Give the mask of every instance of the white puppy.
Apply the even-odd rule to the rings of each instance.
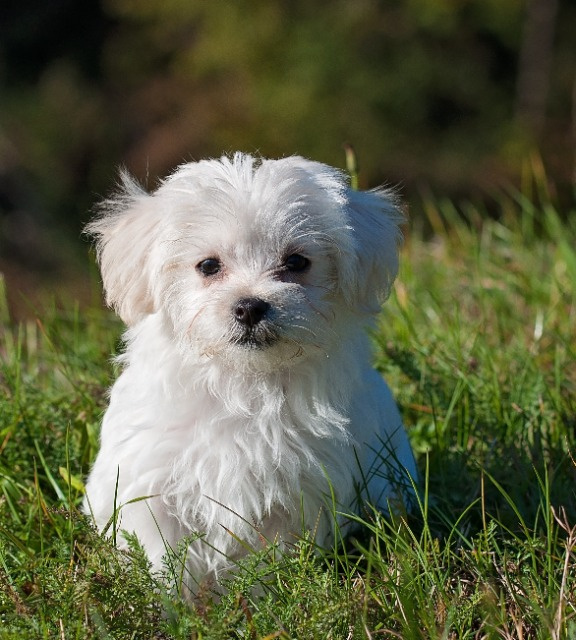
[[[409,477],[417,475],[412,452],[391,393],[379,374],[372,369],[368,331],[397,273],[400,214],[387,191],[356,192],[348,188],[345,176],[333,168],[298,157],[264,161],[239,153],[232,157],[185,164],[149,195],[125,175],[122,192],[104,204],[101,216],[87,227],[95,237],[108,302],[128,325],[122,373],[113,387],[102,428],[100,452],[89,477],[84,509],[93,515],[100,530],[109,525],[137,534],[155,568],[162,567],[162,556],[186,536],[201,536],[187,542],[185,585],[195,593],[199,582],[219,580],[248,547],[261,547],[262,540],[292,542],[306,529],[314,530],[318,544],[329,544],[336,525],[333,511],[358,509],[362,499],[386,511],[392,502],[409,496]]]

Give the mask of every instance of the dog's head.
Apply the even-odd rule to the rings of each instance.
[[[261,161],[240,153],[232,157],[185,164],[149,195],[124,174],[122,192],[103,204],[101,215],[86,228],[95,238],[108,302],[128,325],[135,325],[149,314],[161,313],[181,346],[204,356],[225,358],[229,361],[288,363],[310,353],[328,353],[333,342],[341,339],[339,327],[362,326],[362,318],[375,313],[387,295],[397,272],[401,216],[393,198],[387,191],[351,191],[341,171],[298,157]]]

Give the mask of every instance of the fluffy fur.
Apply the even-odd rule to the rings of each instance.
[[[214,581],[226,573],[248,546],[259,547],[264,539],[290,543],[306,529],[314,530],[318,543],[329,544],[335,524],[332,511],[359,509],[359,497],[384,510],[407,495],[408,474],[415,478],[414,459],[395,404],[387,385],[372,368],[368,331],[397,274],[400,215],[393,198],[385,189],[359,193],[348,188],[345,177],[336,169],[298,157],[264,161],[239,153],[234,156],[183,165],[149,195],[124,174],[122,191],[103,205],[101,214],[87,229],[95,237],[107,300],[128,326],[122,373],[112,388],[101,431],[101,448],[88,480],[85,507],[101,530],[114,523],[118,529],[136,533],[156,569],[162,567],[162,557],[185,536],[200,537],[187,542],[185,584],[193,594],[201,581]]]

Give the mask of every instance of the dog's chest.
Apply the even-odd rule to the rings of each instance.
[[[336,460],[341,466],[341,478],[348,487],[351,483],[344,470],[349,467],[346,458],[347,452],[337,439],[319,438],[294,417],[294,413],[287,405],[280,410],[243,415],[218,414],[202,420],[200,415],[190,415],[185,423],[168,429],[176,444],[161,492],[170,511],[191,528],[200,523],[208,527],[216,522],[233,527],[242,519],[255,524],[265,521],[274,513],[299,513],[299,504],[304,494],[316,512],[324,496],[331,493],[326,471],[334,468]],[[341,488],[337,486],[337,493],[342,493]]]
[[[185,531],[217,528],[223,525],[235,531],[241,521],[256,523],[272,519],[281,520],[291,514],[300,515],[303,496],[310,507],[310,520],[314,520],[325,497],[334,494],[341,502],[347,502],[353,485],[351,474],[354,467],[353,447],[348,443],[347,418],[321,393],[310,393],[311,385],[293,381],[286,394],[286,380],[281,384],[263,383],[259,388],[247,385],[245,380],[220,378],[214,381],[196,379],[193,389],[187,386],[184,377],[172,375],[180,382],[169,387],[156,381],[162,371],[152,372],[145,385],[132,366],[127,368],[115,386],[106,427],[110,440],[118,444],[116,455],[122,451],[123,465],[131,479],[127,500],[142,495],[159,495],[169,514],[181,523]],[[125,399],[129,394],[137,394],[129,404],[131,408],[127,410]]]

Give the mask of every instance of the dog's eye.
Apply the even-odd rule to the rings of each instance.
[[[286,259],[284,263],[285,268],[289,271],[294,272],[301,272],[306,270],[311,264],[309,259],[299,254],[290,254]]]
[[[219,272],[221,268],[221,264],[219,260],[215,258],[207,258],[199,263],[197,266],[198,271],[205,276],[210,276],[214,275]]]

